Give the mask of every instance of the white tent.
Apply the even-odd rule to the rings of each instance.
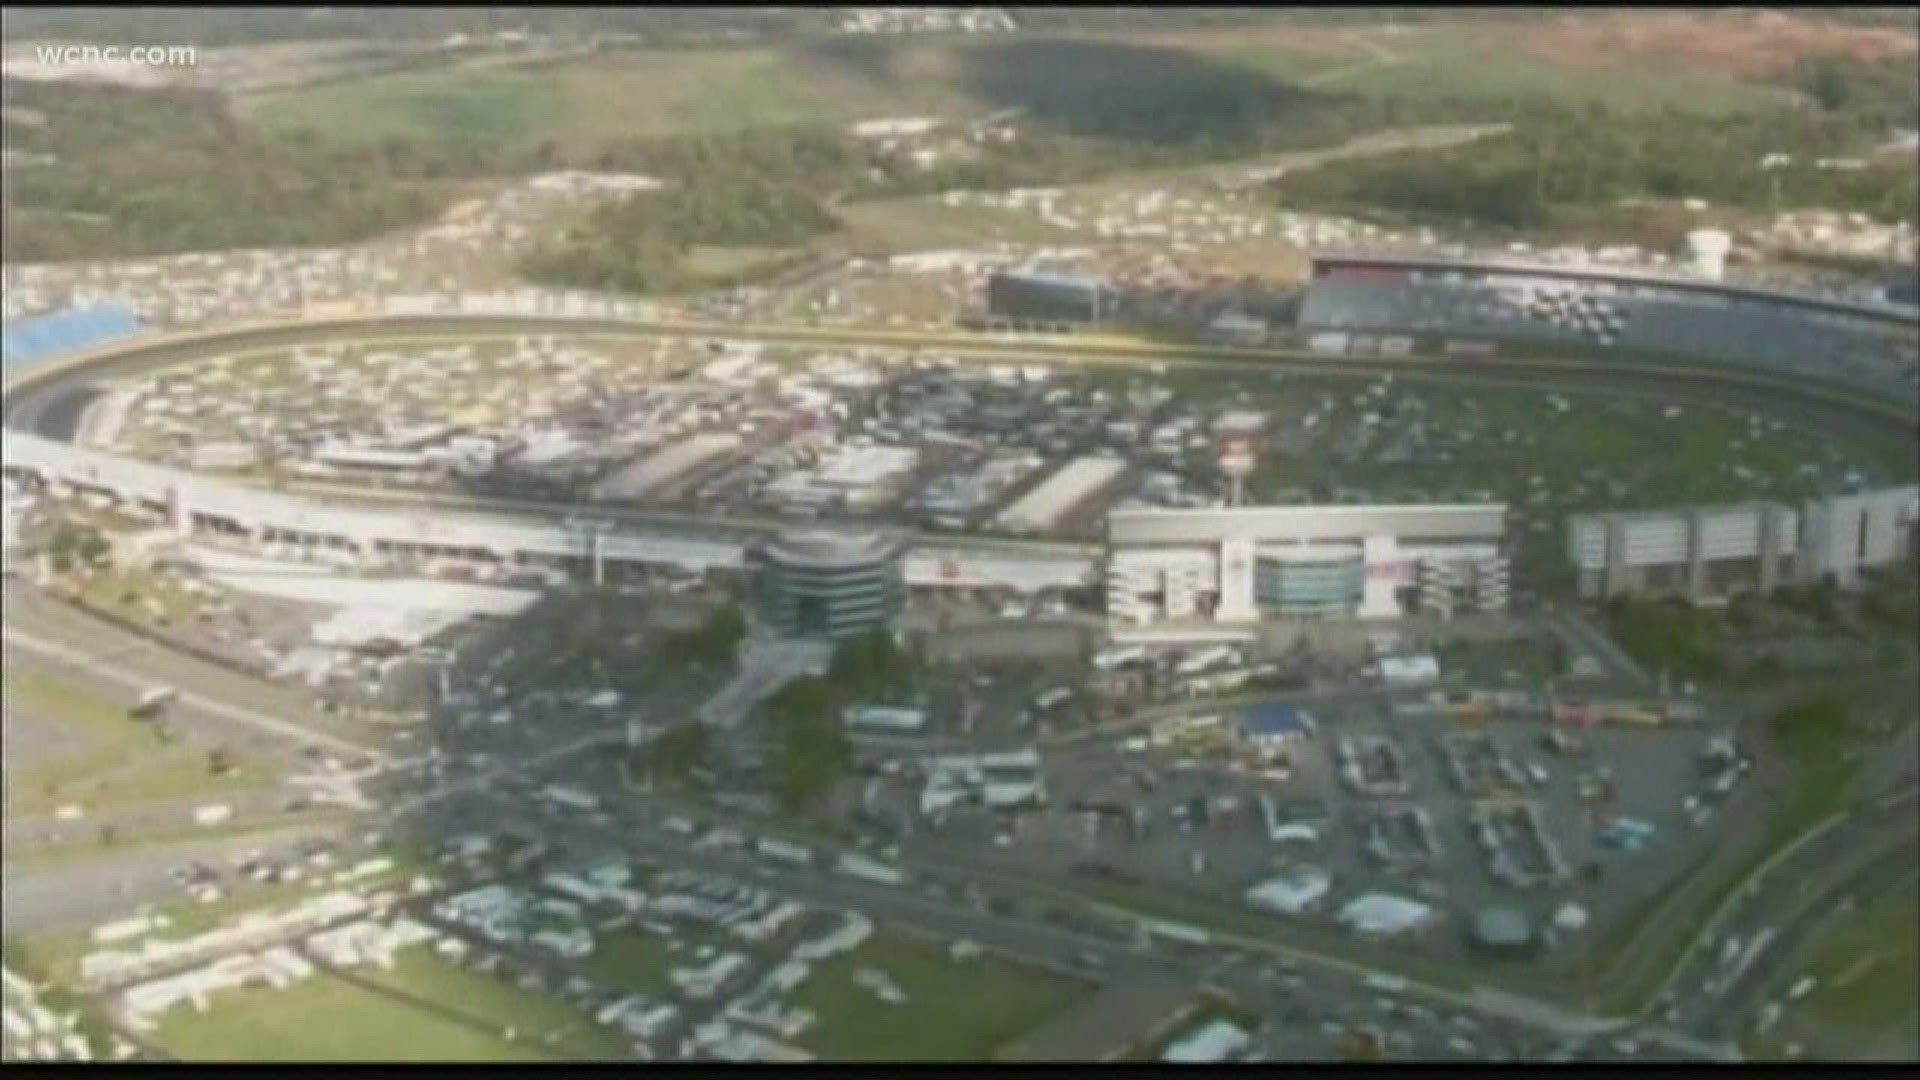
[[[1326,871],[1318,867],[1304,866],[1254,886],[1245,893],[1247,903],[1257,908],[1289,914],[1295,914],[1305,910],[1323,898],[1330,891],[1331,877]]]
[[[1368,893],[1352,900],[1341,909],[1337,917],[1339,922],[1358,936],[1393,936],[1424,925],[1434,918],[1434,909],[1420,902],[1384,893]]]
[[[1558,909],[1553,918],[1554,925],[1562,931],[1571,932],[1580,930],[1587,924],[1589,917],[1585,909],[1576,903],[1570,901]]]

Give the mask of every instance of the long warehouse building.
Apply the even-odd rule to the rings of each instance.
[[[1183,619],[1252,623],[1266,616],[1392,618],[1418,611],[1442,613],[1503,610],[1508,600],[1508,559],[1502,548],[1507,508],[1500,504],[1455,505],[1242,507],[1192,510],[1134,509],[1112,511],[1107,519],[1106,599],[1111,620],[1139,625]]]

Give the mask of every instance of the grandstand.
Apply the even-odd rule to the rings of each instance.
[[[1318,256],[1299,320],[1303,330],[1474,336],[1533,344],[1612,348],[1626,352],[1683,356],[1710,363],[1763,368],[1782,375],[1836,381],[1880,393],[1911,397],[1920,387],[1920,317],[1911,308],[1783,293],[1743,286],[1616,271],[1375,256]]]
[[[132,336],[141,329],[140,319],[132,309],[115,301],[69,308],[60,311],[13,321],[0,328],[0,366],[9,371],[38,364],[54,358]]]

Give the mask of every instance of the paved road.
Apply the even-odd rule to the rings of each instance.
[[[1920,838],[1920,819],[1915,818],[1917,790],[1908,788],[1855,811],[1769,867],[1759,879],[1733,898],[1677,970],[1667,989],[1678,1011],[1674,1023],[1716,1037],[1731,1037],[1745,1021],[1774,967],[1790,956],[1794,944],[1812,932],[1839,900],[1920,865],[1915,839]],[[1731,934],[1748,943],[1763,929],[1773,929],[1775,940],[1755,958],[1753,967],[1731,987],[1719,985],[1727,973],[1720,963],[1718,947]]]
[[[1605,663],[1643,686],[1652,686],[1655,680],[1638,662],[1608,636],[1593,625],[1585,612],[1577,608],[1556,608],[1546,617],[1549,628],[1559,633],[1567,643]]]
[[[126,658],[98,659],[92,650],[62,644],[8,625],[0,629],[7,646],[52,659],[100,679],[127,688],[130,698],[159,681],[151,675],[137,674],[126,662]],[[384,752],[266,714],[234,706],[188,689],[180,689],[177,701],[183,705],[305,745],[320,745],[348,754],[371,756],[378,760],[386,760]]]
[[[400,817],[444,799],[464,793],[483,790],[515,777],[530,774],[544,767],[589,750],[624,744],[624,732],[612,733],[597,732],[588,734],[536,754],[431,787],[424,791],[405,798],[382,811],[390,817]]]
[[[700,709],[700,719],[707,724],[725,729],[734,727],[757,704],[775,692],[793,678],[809,674],[824,674],[831,658],[830,651],[816,644],[804,642],[755,642],[748,645],[741,655],[735,676]]]
[[[196,711],[298,743],[325,746],[351,756],[388,760],[369,738],[353,738],[342,732],[340,721],[322,714],[302,695],[173,650],[88,615],[43,594],[23,582],[8,582],[0,624],[6,646],[43,656],[86,673],[90,677],[127,690],[129,703],[141,692],[157,684],[181,690],[175,708],[184,713]]]
[[[1814,887],[1797,917],[1780,924],[1775,935],[1736,980],[1718,993],[1720,1006],[1707,1012],[1704,1029],[1732,1040],[1750,1028],[1757,1010],[1770,990],[1780,990],[1780,975],[1793,973],[1789,967],[1801,945],[1827,931],[1874,898],[1913,882],[1920,873],[1920,850],[1913,846],[1920,837],[1909,836],[1905,841],[1879,855],[1857,871],[1837,880],[1805,883]]]

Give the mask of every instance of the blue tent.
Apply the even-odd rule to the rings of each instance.
[[[1249,708],[1241,716],[1241,732],[1244,738],[1254,741],[1285,741],[1312,735],[1317,727],[1310,715],[1295,706],[1283,704],[1269,704]]]

